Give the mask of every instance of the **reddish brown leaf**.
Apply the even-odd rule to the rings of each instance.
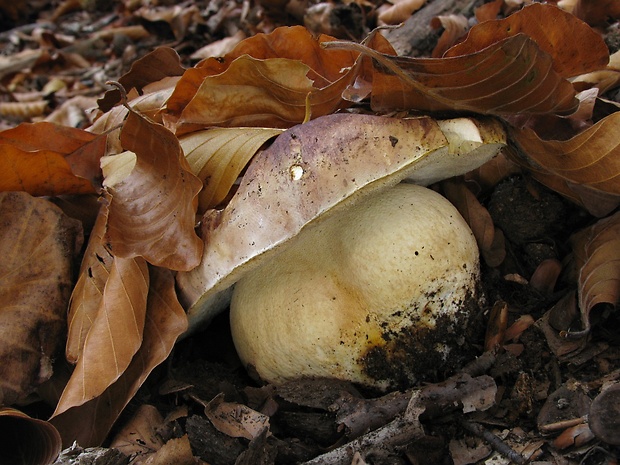
[[[35,195],[52,195],[93,193],[101,181],[101,171],[99,167],[99,160],[105,148],[105,137],[95,135],[83,130],[43,122],[34,124],[24,123],[15,128],[0,132],[0,172],[4,173],[0,181],[0,191],[15,191],[22,190]]]
[[[0,447],[0,454],[2,458],[2,463],[26,465],[48,465],[53,463],[61,451],[61,439],[57,430],[48,422],[30,417],[20,411],[10,408],[0,408],[0,433],[3,437]]]
[[[372,78],[372,108],[376,111],[385,111],[398,109],[431,111],[444,110],[456,110],[498,115],[552,113],[572,113],[578,105],[572,85],[553,70],[551,57],[540,49],[535,42],[523,34],[518,34],[467,55],[445,58],[420,58],[398,57],[378,53],[358,44],[343,42],[330,43],[329,47],[352,49],[369,55],[379,64]]]
[[[65,313],[72,285],[72,259],[81,246],[82,234],[80,223],[65,216],[60,209],[47,200],[36,199],[23,192],[0,193],[0,251],[3,258],[0,262],[0,355],[3,361],[0,367],[0,405],[10,405],[27,397],[42,382],[48,379],[52,374],[51,360],[63,343],[62,336],[65,324]]]
[[[617,137],[620,126],[620,113],[614,113],[568,140],[542,140],[532,129],[512,129],[512,137],[531,162],[531,168],[537,178],[546,185],[594,210],[594,214],[601,206],[600,201],[606,199],[607,208],[612,208],[620,202],[620,142]]]
[[[113,255],[127,258],[141,256],[152,264],[176,270],[190,270],[200,262],[203,243],[194,231],[197,195],[203,184],[192,174],[176,137],[161,125],[150,122],[132,111],[125,122],[121,134],[121,142],[124,148],[136,154],[137,159],[134,168],[127,174],[114,173],[114,182],[108,174],[104,182],[106,199],[109,211],[106,239],[109,243]]]
[[[577,17],[589,24],[595,26],[607,26],[609,20],[618,19],[620,18],[620,3],[615,0],[577,0],[572,13]]]
[[[444,57],[454,57],[472,54],[509,37],[524,34],[535,41],[539,48],[551,56],[554,71],[563,77],[570,77],[604,68],[609,58],[608,48],[600,35],[574,16],[550,4],[534,3],[501,20],[484,22],[471,28],[466,40],[447,51]]]
[[[197,94],[207,77],[217,77],[209,86],[219,85],[222,91],[228,86],[237,85],[237,81],[246,86],[236,97],[236,107],[227,110],[235,113],[239,125],[259,125],[259,120],[265,116],[260,113],[252,113],[253,107],[247,108],[248,100],[245,92],[250,91],[253,83],[234,72],[223,75],[236,60],[245,55],[242,69],[256,70],[266,68],[271,70],[263,84],[267,83],[267,88],[255,83],[254,92],[273,93],[269,98],[272,107],[282,106],[277,100],[278,90],[273,88],[273,83],[284,82],[286,86],[296,88],[303,78],[310,79],[298,90],[304,93],[302,101],[296,100],[292,103],[303,107],[297,110],[294,117],[296,122],[303,122],[305,111],[305,99],[308,92],[312,92],[311,101],[313,117],[332,112],[341,105],[340,94],[354,79],[354,73],[349,70],[355,63],[358,54],[345,51],[323,49],[320,44],[334,38],[322,35],[317,39],[312,36],[306,28],[299,26],[278,28],[270,34],[258,34],[242,41],[229,53],[221,58],[210,58],[201,62],[193,68],[186,71],[166,104],[167,121],[177,118],[185,111],[184,120],[193,122],[197,111],[185,109],[195,97],[198,101],[191,104],[200,107],[204,105]],[[259,60],[284,59],[291,62],[287,66],[303,76],[298,75],[292,84],[288,84],[285,76],[279,76],[273,65],[258,65]],[[223,109],[209,107],[209,112]],[[233,121],[233,116],[229,114],[227,119]],[[203,118],[212,118],[206,114]]]
[[[167,47],[158,47],[158,48],[139,59],[133,63],[129,71],[118,80],[118,81],[128,93],[133,87],[141,94],[144,87],[151,83],[173,76],[181,76],[185,70],[180,63],[180,57],[174,49]],[[104,113],[110,110],[112,106],[121,101],[121,95],[119,89],[113,89],[105,93],[104,97],[98,101],[99,107]]]
[[[590,327],[589,314],[594,307],[601,303],[608,303],[615,307],[620,301],[620,211],[613,215],[598,222],[586,230],[579,233],[573,240],[573,248],[576,258],[576,262],[579,272],[578,278],[579,292],[579,305],[582,316],[583,330],[588,331]]]
[[[142,258],[131,258],[127,259],[116,257],[111,266],[110,271],[95,318],[86,336],[83,347],[74,372],[62,395],[57,408],[57,414],[73,407],[79,406],[99,396],[123,374],[142,343],[149,279],[147,263]]]
[[[64,447],[69,447],[74,440],[84,447],[100,445],[106,437],[112,425],[153,369],[168,357],[176,340],[187,328],[187,316],[177,300],[172,274],[167,270],[152,268],[150,272],[150,284],[142,345],[127,368],[117,381],[98,397],[80,406],[71,407],[65,404],[59,404],[53,417],[50,421],[61,433]]]

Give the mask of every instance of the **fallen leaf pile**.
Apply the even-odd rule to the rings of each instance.
[[[97,447],[106,441],[116,420],[156,367],[167,359],[183,333],[187,339],[226,307],[225,292],[263,254],[284,243],[323,212],[403,179],[435,187],[454,203],[471,226],[489,272],[505,286],[517,285],[546,299],[544,308],[526,308],[510,319],[500,294],[489,295],[496,326],[487,332],[488,351],[496,357],[518,357],[525,348],[519,339],[536,326],[560,361],[573,360],[586,351],[595,313],[612,314],[620,299],[619,228],[620,183],[619,106],[609,96],[620,84],[617,52],[611,56],[600,29],[620,16],[616,3],[579,0],[568,5],[535,3],[515,9],[502,0],[487,3],[476,13],[482,21],[470,28],[461,21],[430,57],[398,56],[389,32],[358,30],[353,39],[334,24],[333,15],[353,15],[367,7],[362,1],[338,7],[326,2],[322,15],[308,7],[300,16],[292,2],[258,1],[263,20],[229,37],[222,52],[212,52],[190,67],[172,47],[160,46],[128,64],[119,59],[118,75],[89,95],[78,81],[38,91],[29,102],[20,87],[37,68],[87,69],[89,54],[103,53],[103,45],[133,37],[166,36],[178,46],[199,29],[219,34],[249,15],[228,4],[206,19],[192,2],[154,9],[128,1],[120,2],[136,23],[101,30],[82,43],[49,32],[44,24],[20,36],[39,45],[0,59],[0,76],[11,101],[0,102],[0,115],[9,115],[16,126],[0,131],[1,285],[3,374],[0,401],[6,407],[24,404],[36,393],[55,410],[47,424],[59,431],[63,446]],[[326,387],[320,406],[298,397],[303,387],[248,388],[245,399],[195,393],[189,384],[161,391],[200,403],[209,421],[173,411],[199,428],[214,428],[221,439],[244,438],[237,463],[273,463],[279,453],[283,463],[366,463],[362,457],[381,443],[391,451],[426,436],[419,422],[451,411],[486,412],[499,394],[487,368],[447,379],[445,384],[409,391],[400,399],[368,400],[339,386]],[[490,192],[515,174],[526,182],[523,189],[542,202],[544,186],[578,211],[581,219],[567,249],[519,268],[513,259],[542,237],[516,237],[496,216]],[[338,413],[337,425],[347,443],[317,458],[318,452],[285,452],[272,421],[281,399],[292,405]],[[195,463],[192,455],[220,464],[209,452],[198,453],[195,439],[169,431],[174,421],[143,413],[151,426],[171,439],[152,446],[180,463]],[[519,416],[532,413],[531,399],[546,400],[524,370],[509,401]],[[421,4],[402,1],[377,15],[381,22],[406,21]],[[377,424],[370,424],[371,403],[389,400],[403,407]],[[54,22],[70,11],[87,12],[91,2],[65,1],[49,17]],[[545,441],[524,438],[518,452],[532,459],[541,454]],[[455,463],[475,463],[459,457],[471,446],[451,441],[449,448]],[[2,16],[21,20],[26,12],[0,1]],[[147,455],[124,444],[124,432],[112,444],[129,454]],[[288,192],[290,181],[304,177],[306,190]],[[538,428],[556,431],[563,429],[545,416]],[[310,210],[302,210],[299,196],[317,197]],[[302,25],[279,26],[282,11]],[[412,447],[407,452],[412,463],[424,454]],[[61,98],[63,111],[51,113],[49,105]],[[44,454],[28,463],[51,463]],[[463,125],[476,137],[460,138]],[[69,365],[63,381],[61,358]],[[470,432],[473,427],[465,418],[461,426]],[[326,445],[338,442],[326,432]]]

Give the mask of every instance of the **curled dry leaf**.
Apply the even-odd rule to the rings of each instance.
[[[177,76],[181,76],[185,70],[180,63],[180,58],[177,52],[173,49],[169,47],[159,47],[142,57],[133,63],[129,71],[121,77],[118,81],[128,93],[132,89],[136,89],[141,96],[145,87],[149,84],[159,81],[167,77]],[[103,98],[98,101],[99,107],[104,113],[108,111],[117,103],[121,101],[121,95],[119,90],[115,88],[107,91]]]
[[[228,125],[286,127],[304,121],[308,94],[313,117],[330,113],[343,105],[340,94],[355,78],[353,70],[358,54],[346,51],[324,50],[320,44],[335,38],[322,35],[315,39],[304,26],[276,28],[271,34],[258,34],[242,41],[229,53],[220,58],[208,58],[185,72],[166,104],[164,118],[171,126],[178,118],[184,126],[183,131],[201,129],[210,124],[225,121]],[[251,72],[254,78],[248,79],[238,73]],[[248,92],[258,98],[255,103],[248,99]],[[205,112],[205,97],[212,101]],[[234,65],[237,71],[227,71],[237,60],[241,60]],[[288,77],[280,74],[285,71],[292,74]],[[232,86],[243,86],[236,90]]]
[[[192,174],[176,137],[161,125],[150,122],[131,110],[121,132],[121,142],[124,148],[136,154],[136,162],[133,169],[109,170],[104,181],[106,206],[109,212],[107,229],[105,237],[114,256],[123,257],[143,257],[152,264],[175,270],[190,270],[199,263],[203,244],[194,231],[197,196],[203,184]]]
[[[463,119],[436,121],[430,118],[402,119],[375,116],[338,114],[326,116],[288,130],[279,136],[269,148],[257,155],[249,166],[238,190],[224,210],[207,212],[203,218],[202,233],[206,246],[201,265],[188,273],[178,273],[177,278],[181,300],[188,308],[192,327],[210,319],[219,309],[215,304],[224,297],[219,291],[224,291],[250,269],[282,247],[303,228],[323,215],[330,214],[365,196],[391,186],[406,178],[418,184],[427,184],[467,172],[493,157],[505,143],[505,134],[500,124],[494,120]]]
[[[75,364],[82,353],[86,337],[97,314],[103,297],[104,287],[108,279],[114,258],[105,247],[103,237],[107,220],[107,213],[104,209],[100,209],[99,214],[90,235],[89,241],[82,262],[77,282],[72,292],[67,319],[68,319],[68,331],[66,347],[66,357],[69,362]]]
[[[95,317],[84,340],[75,369],[59,401],[58,413],[62,412],[60,405],[72,407],[81,405],[99,396],[122,375],[129,365],[142,343],[149,284],[149,274],[146,262],[140,258],[126,258],[115,257],[110,268],[110,273],[105,285]]]
[[[50,421],[59,431],[63,440],[63,446],[68,448],[74,440],[85,447],[100,445],[108,434],[111,427],[123,409],[136,393],[153,369],[168,357],[179,335],[187,330],[187,318],[185,312],[178,302],[174,285],[174,280],[171,271],[153,267],[149,272],[150,280],[142,344],[127,368],[115,383],[110,386],[99,396],[83,404],[72,402],[80,399],[81,393],[70,393],[66,390]],[[89,376],[97,376],[97,373],[88,373]]]
[[[99,158],[104,154],[105,138],[82,130],[43,122],[31,124],[24,123],[14,128],[0,132],[0,170],[3,174],[0,183],[0,191],[26,191],[33,195],[52,195],[93,193],[101,182],[101,171],[99,167]]]
[[[613,215],[598,222],[589,228],[577,234],[574,239],[573,244],[578,272],[579,300],[579,307],[581,312],[584,331],[588,331],[590,327],[589,314],[596,305],[606,303],[616,306],[620,300],[620,211]]]
[[[372,77],[372,90],[371,107],[376,111],[411,109],[426,111],[455,110],[497,115],[555,113],[572,113],[578,105],[572,85],[552,69],[553,63],[551,57],[539,48],[537,43],[524,34],[517,34],[494,43],[487,47],[469,54],[445,58],[422,58],[400,57],[382,54],[362,45],[348,42],[334,42],[327,44],[329,48],[340,48],[358,51],[372,57],[377,65]]]
[[[199,212],[203,212],[218,205],[226,199],[239,175],[256,152],[270,139],[281,133],[283,130],[267,128],[216,128],[208,130],[195,132],[180,138],[180,143],[192,171],[205,184],[199,195]]]
[[[60,435],[54,426],[48,422],[30,417],[20,411],[10,408],[0,408],[0,434],[2,438],[2,448],[0,449],[1,463],[6,464],[35,465],[48,465],[54,462],[61,451],[62,445]]]
[[[408,19],[412,14],[423,6],[426,2],[426,0],[399,0],[397,1],[392,1],[390,6],[386,8],[382,8],[377,17],[379,24],[388,25],[393,25],[401,23]]]
[[[468,19],[463,15],[458,15],[453,14],[449,15],[443,15],[435,17],[431,20],[431,26],[435,29],[443,28],[444,30],[432,52],[432,57],[436,58],[440,57],[462,37],[468,31],[469,27]]]
[[[620,145],[617,136],[620,125],[620,113],[614,113],[568,140],[543,140],[532,130],[527,128],[522,129],[512,128],[512,138],[531,162],[529,167],[536,178],[544,184],[590,209],[593,214],[601,207],[600,197],[608,197],[607,213],[620,203]],[[588,192],[590,196],[600,193],[594,199],[589,201]]]
[[[62,337],[65,325],[65,313],[73,283],[72,261],[82,244],[82,231],[80,223],[64,215],[60,209],[47,200],[36,199],[24,192],[0,193],[0,215],[2,222],[0,229],[0,246],[3,259],[0,264],[0,355],[3,362],[0,367],[0,405],[10,405],[25,399],[40,384],[52,375],[52,360],[63,343]]]
[[[540,49],[551,56],[553,70],[563,77],[570,77],[604,68],[609,59],[608,49],[600,34],[572,15],[550,4],[533,3],[502,20],[488,21],[475,26],[471,29],[465,41],[453,47],[445,53],[445,57],[456,57],[474,53],[507,38],[523,34],[534,40]]]

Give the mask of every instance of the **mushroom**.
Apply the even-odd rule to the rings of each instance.
[[[336,218],[363,206],[365,201],[382,203],[371,199],[391,189],[403,180],[425,185],[472,170],[493,157],[506,144],[506,135],[500,123],[491,118],[462,118],[440,121],[425,117],[407,119],[355,114],[336,114],[323,117],[289,129],[276,138],[272,145],[256,156],[249,165],[237,191],[223,210],[209,210],[202,219],[201,232],[205,245],[202,263],[192,271],[177,273],[177,286],[181,302],[188,310],[190,332],[197,330],[228,306],[235,282],[263,273],[267,264],[291,248],[299,250],[298,242],[304,242],[307,231],[337,222]],[[471,280],[477,275],[477,262],[464,262]],[[266,321],[264,335],[272,341],[281,335],[267,329],[271,323]],[[464,222],[451,206],[449,210],[455,225]],[[377,345],[388,334],[368,334]],[[472,294],[460,293],[461,304],[466,305],[466,296],[476,298],[472,289]],[[378,369],[381,365],[380,353],[376,350],[373,360]],[[239,282],[239,289],[249,285]],[[456,339],[456,334],[451,333],[448,338]],[[439,350],[448,350],[439,343]]]
[[[455,368],[455,363],[463,361],[462,348],[467,347],[466,332],[479,298],[479,254],[476,241],[468,225],[449,201],[431,189],[411,184],[399,184],[303,230],[286,250],[237,282],[232,295],[230,319],[234,343],[242,361],[253,368],[263,380],[278,384],[297,377],[322,377],[342,379],[381,389],[410,386],[440,367]]]

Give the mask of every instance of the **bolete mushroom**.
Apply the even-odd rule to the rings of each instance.
[[[500,123],[491,118],[462,118],[440,121],[425,117],[408,119],[337,113],[285,130],[270,146],[252,160],[235,194],[223,210],[210,210],[203,216],[201,232],[205,245],[202,263],[192,271],[177,273],[177,285],[181,301],[188,310],[190,332],[201,327],[228,305],[234,284],[240,281],[233,312],[238,315],[241,301],[244,307],[257,306],[243,289],[252,288],[253,276],[273,274],[281,267],[267,263],[292,254],[321,256],[328,271],[339,261],[346,277],[346,267],[372,267],[377,260],[367,254],[390,255],[374,247],[360,254],[356,260],[344,257],[355,255],[343,246],[308,247],[315,241],[305,237],[312,232],[320,237],[329,229],[351,248],[360,240],[353,233],[369,235],[371,230],[384,231],[371,243],[415,248],[412,260],[396,261],[399,252],[391,251],[396,273],[391,279],[405,287],[404,275],[418,273],[425,278],[432,262],[446,269],[446,252],[469,250],[474,243],[469,230],[465,228],[466,243],[452,236],[465,223],[447,201],[425,191],[421,198],[434,200],[411,200],[403,194],[404,204],[399,207],[391,196],[401,197],[401,192],[422,192],[416,187],[393,187],[404,180],[425,185],[472,170],[493,157],[506,144],[506,135]],[[456,328],[468,313],[461,307],[476,296],[477,252],[474,246],[467,260],[462,254],[454,256],[457,269],[435,282],[435,292],[421,308],[435,308],[440,312],[426,322],[453,319],[454,325],[442,326],[446,332],[435,338],[438,358],[427,365],[444,359],[449,346],[464,334]],[[424,203],[445,205],[444,213],[428,215],[446,217],[450,226],[418,226],[445,241],[436,253],[428,252],[427,245],[409,240],[404,221]],[[410,363],[407,357],[378,350],[366,354],[366,373],[375,368],[375,374],[364,379],[370,384],[379,386],[411,380],[411,372],[394,381],[394,371],[389,375],[377,373],[388,355],[402,364]],[[380,324],[372,308],[385,308],[393,314],[410,307],[403,304],[402,290],[375,295],[373,305],[364,304],[365,318]],[[335,297],[338,304],[349,293],[349,300],[360,298],[352,283],[322,278],[327,290],[316,289],[317,295]],[[398,333],[376,330],[366,336],[361,330],[352,337],[372,341],[374,347],[388,347]],[[276,344],[287,326],[271,320],[263,322],[249,322],[264,327],[265,345]],[[372,211],[364,228],[360,225],[347,227],[336,218],[355,218],[365,207]],[[383,236],[388,220],[399,223],[392,229],[402,231],[400,237]],[[387,214],[379,212],[384,201],[393,205]],[[399,326],[406,327],[408,319],[417,318],[403,314]],[[373,268],[376,275],[383,275],[385,264]],[[260,363],[246,355],[242,357],[260,369]],[[432,288],[420,285],[418,292],[429,294]],[[291,292],[295,286],[285,284],[282,293]],[[429,266],[418,267],[425,256]],[[244,343],[238,342],[240,352],[245,352]],[[452,293],[455,301],[448,303],[448,295]],[[271,379],[270,372],[264,370],[265,379]],[[242,324],[234,322],[238,334]],[[424,338],[417,344],[426,344],[430,339]],[[465,291],[465,280],[470,284]]]
[[[232,298],[230,319],[233,339],[241,360],[254,368],[263,380],[277,384],[298,377],[323,377],[343,379],[382,389],[411,385],[441,367],[454,369],[466,344],[465,332],[474,310],[478,309],[479,254],[475,238],[467,224],[450,202],[432,190],[412,184],[400,184],[353,205],[346,210],[300,232],[294,243],[281,253],[236,283]]]

